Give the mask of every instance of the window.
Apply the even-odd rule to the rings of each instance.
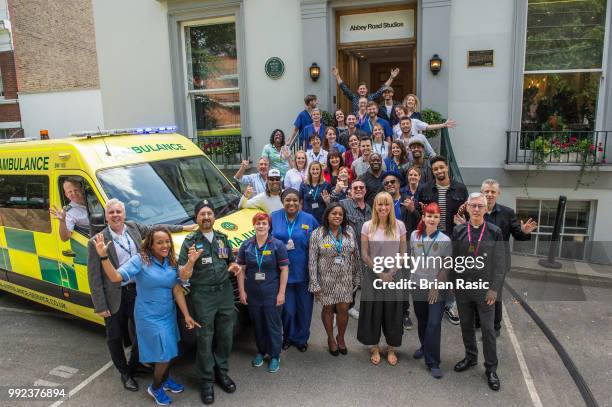
[[[548,130],[585,130],[590,131],[595,129],[597,105],[602,74],[607,0],[567,0],[561,1],[539,0],[528,0],[527,27],[523,84],[522,119],[521,128],[529,131]]]
[[[123,167],[112,168],[99,171],[98,178],[108,197],[120,199],[126,205],[126,218],[146,224],[187,224],[193,221],[193,210],[196,204],[203,199],[207,199],[215,206],[217,218],[236,211],[240,196],[238,192],[204,156],[186,158],[172,159]]]
[[[0,175],[0,224],[3,226],[38,232],[51,233],[51,224],[49,210],[49,180],[47,176],[39,175]]]
[[[582,260],[588,260],[587,250],[590,237],[590,229],[591,201],[568,201],[562,219],[559,250],[556,256],[567,259]],[[532,234],[531,240],[522,242],[514,241],[514,252],[546,256],[548,253],[553,230],[558,202],[557,200],[539,200],[517,199],[517,215],[519,219],[525,219],[531,218],[537,221],[539,226],[536,232]]]
[[[240,99],[236,34],[236,24],[233,16],[208,20],[184,27],[185,53],[187,78],[186,78],[193,133],[200,139],[207,136],[240,136],[241,132],[240,107]]]
[[[80,176],[61,176],[58,181],[59,194],[61,197],[61,203],[63,207],[69,204],[70,200],[65,195],[63,186],[65,181],[69,179],[69,180],[77,182],[81,187],[83,193],[89,218],[93,216],[98,215],[102,220],[104,217],[104,210],[95,193],[88,182]],[[76,224],[74,230],[84,236],[89,238],[91,234],[89,228],[77,225]]]

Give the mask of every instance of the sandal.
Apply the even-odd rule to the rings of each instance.
[[[371,349],[371,356],[370,360],[372,364],[377,365],[379,365],[381,361],[380,349],[377,347]]]
[[[389,365],[393,366],[397,365],[398,361],[398,359],[395,353],[394,349],[390,348],[387,351],[387,361],[389,364]]]

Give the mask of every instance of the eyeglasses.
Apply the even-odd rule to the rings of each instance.
[[[471,204],[468,205],[468,206],[473,209],[477,209],[482,210],[486,207],[485,205]]]
[[[282,179],[279,177],[268,177],[268,180],[274,182],[278,182]]]
[[[365,190],[365,186],[358,186],[356,185],[351,187],[353,188],[351,189],[356,190]]]
[[[384,181],[383,185],[385,186],[393,184],[396,184],[396,180],[387,180],[389,181]]]

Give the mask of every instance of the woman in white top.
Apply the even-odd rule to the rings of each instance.
[[[284,184],[285,188],[291,188],[295,189],[299,191],[302,184],[307,174],[307,159],[306,152],[302,150],[298,150],[295,154],[295,168],[291,168],[286,174],[284,180]]]
[[[385,282],[401,281],[401,276],[397,267],[386,268],[379,260],[389,258],[395,258],[398,253],[402,254],[406,253],[406,227],[402,221],[396,220],[393,199],[388,192],[380,192],[375,197],[372,208],[372,220],[364,222],[361,233],[361,247],[362,259],[367,268],[364,272],[363,277],[357,338],[362,344],[371,346],[371,363],[378,365],[381,360],[379,344],[382,330],[387,344],[387,362],[393,366],[399,362],[393,348],[401,346],[403,331],[403,311],[404,293],[399,290],[385,289],[381,284]]]
[[[372,152],[381,155],[381,157],[387,157],[389,153],[389,144],[385,140],[384,129],[381,124],[377,122],[374,126],[372,130]]]
[[[411,278],[418,288],[412,291],[413,301],[413,308],[418,321],[418,334],[421,346],[414,354],[415,359],[425,358],[425,363],[434,378],[439,379],[443,376],[440,366],[441,323],[443,315],[445,300],[445,290],[438,290],[435,285],[429,288],[429,284],[447,281],[448,270],[442,267],[445,262],[445,258],[452,255],[451,239],[437,229],[440,222],[440,209],[437,203],[430,203],[423,210],[423,216],[416,230],[412,232],[410,239],[411,254],[413,258],[423,258],[421,266],[414,269]],[[420,288],[423,284],[427,284],[425,288]]]

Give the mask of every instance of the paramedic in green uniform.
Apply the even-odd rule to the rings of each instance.
[[[179,257],[179,268],[180,276],[183,281],[189,280],[191,284],[191,295],[196,319],[201,326],[197,332],[197,367],[201,389],[201,396],[203,404],[211,404],[215,401],[213,383],[215,382],[227,393],[235,393],[236,385],[228,375],[228,362],[233,340],[233,330],[235,321],[234,296],[230,273],[236,274],[240,273],[240,268],[236,263],[227,236],[213,229],[215,218],[214,208],[209,201],[205,200],[196,204],[194,216],[199,229],[187,236],[182,245]]]

